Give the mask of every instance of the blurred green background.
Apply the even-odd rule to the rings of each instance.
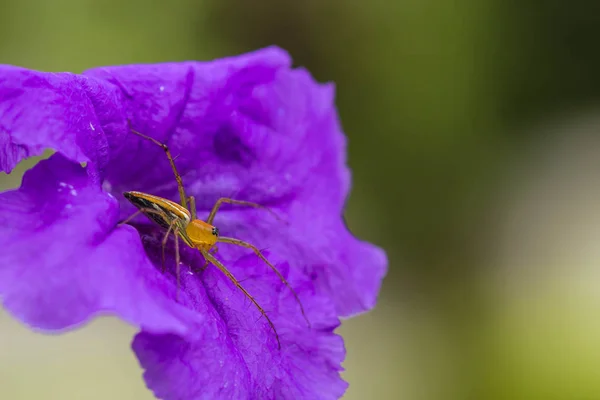
[[[290,51],[296,64],[305,66],[321,81],[336,81],[339,111],[349,140],[349,160],[355,183],[347,208],[348,223],[357,236],[385,247],[391,264],[376,310],[343,323],[341,330],[348,350],[344,376],[350,383],[346,399],[468,400],[483,399],[600,399],[600,210],[600,56],[596,46],[600,37],[600,1],[475,0],[339,1],[178,1],[0,0],[0,62],[44,70],[77,72],[100,65],[215,58],[276,44]],[[129,344],[134,329],[114,319],[101,319],[82,330],[58,337],[32,334],[5,315],[0,315],[0,399],[149,399]],[[16,187],[28,163],[9,176],[0,175],[0,189]]]

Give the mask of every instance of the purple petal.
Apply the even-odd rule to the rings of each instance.
[[[278,350],[274,335],[258,311],[230,281],[215,268],[211,267],[200,277],[187,276],[185,286],[186,292],[196,294],[191,306],[206,316],[207,322],[204,328],[204,337],[194,340],[187,340],[171,335],[159,335],[143,332],[134,339],[133,347],[144,369],[146,382],[160,399],[218,398],[295,399],[301,398],[320,399],[340,398],[347,386],[339,376],[344,355],[343,339],[332,332],[339,324],[333,305],[324,298],[315,294],[311,283],[300,277],[290,278],[301,299],[313,328],[308,328],[291,293],[268,268],[254,257],[245,257],[227,265],[232,273],[243,279],[243,285],[268,312],[279,333],[282,349]],[[284,274],[287,270],[284,265],[279,267]]]
[[[135,128],[169,145],[185,182],[188,195],[196,196],[200,216],[204,217],[217,199],[222,196],[253,201],[275,208],[286,215],[291,229],[261,230],[250,223],[250,216],[241,216],[241,225],[230,235],[253,241],[257,246],[268,247],[315,278],[319,287],[334,299],[340,315],[350,315],[373,308],[387,265],[387,259],[381,249],[353,238],[342,222],[343,205],[349,191],[350,175],[345,163],[345,141],[334,106],[334,91],[332,85],[317,85],[305,70],[291,70],[288,55],[274,47],[239,57],[204,63],[177,63],[143,66],[112,67],[87,71],[88,75],[115,82],[126,94],[130,93],[128,106]],[[178,196],[170,165],[159,147],[130,134],[106,171],[105,187],[116,195],[125,190],[139,190],[175,200]],[[133,210],[123,202],[123,218]]]
[[[122,202],[121,191],[141,190],[172,199],[176,198],[176,185],[167,161],[159,148],[130,134],[126,136],[126,114],[131,118],[136,128],[170,144],[190,194],[196,195],[201,216],[221,196],[235,197],[279,208],[290,214],[291,237],[280,240],[267,232],[254,231],[248,238],[258,237],[260,246],[269,246],[278,241],[292,244],[298,251],[284,250],[289,259],[302,253],[308,256],[296,260],[307,273],[318,272],[319,286],[335,299],[340,315],[349,315],[371,308],[374,304],[387,263],[382,250],[351,238],[340,221],[344,201],[348,193],[349,173],[345,165],[345,141],[338,123],[333,101],[333,89],[330,85],[318,86],[304,70],[290,70],[290,56],[276,48],[270,48],[238,57],[203,63],[193,62],[101,68],[89,71],[84,75],[39,73],[18,68],[5,67],[0,89],[2,113],[0,160],[2,169],[10,170],[20,158],[40,154],[46,146],[57,150],[74,161],[91,161],[90,175],[98,181],[104,177],[104,186]],[[120,216],[124,217],[132,211],[128,204]],[[367,278],[356,282],[356,276]]]
[[[218,154],[220,148],[227,147],[223,151],[243,152],[243,144],[228,131],[231,120],[238,112],[240,99],[250,96],[257,84],[271,82],[280,71],[287,70],[291,62],[287,54],[275,47],[240,56],[202,63],[192,62],[98,68],[84,72],[87,76],[112,82],[122,90],[133,126],[138,130],[168,144],[177,160],[179,171],[185,175],[191,193],[198,196],[199,208],[205,208],[221,193],[229,194],[239,190],[240,178],[249,172],[253,175],[262,175],[259,168],[252,171],[223,159],[226,155]],[[119,193],[133,188],[172,199],[177,192],[170,166],[160,148],[133,135],[129,135],[112,156],[111,166],[106,172],[105,181],[107,186]],[[228,144],[229,138],[238,144]],[[231,147],[241,147],[237,151]]]
[[[143,327],[152,332],[175,332],[182,335],[191,335],[194,327],[202,322],[202,315],[191,312],[173,301],[175,293],[172,286],[153,266],[147,259],[136,231],[130,226],[115,228],[119,207],[114,198],[90,184],[85,169],[57,154],[42,162],[25,174],[21,189],[0,193],[0,248],[11,250],[0,252],[0,293],[6,309],[23,322],[37,329],[55,331],[79,325],[99,313],[113,313],[135,325]]]
[[[26,323],[41,329],[58,330],[82,323],[98,312],[112,312],[143,328],[133,345],[144,368],[146,381],[159,397],[176,399],[206,397],[261,398],[338,398],[347,387],[338,374],[344,354],[342,339],[332,332],[340,324],[337,317],[372,309],[388,262],[381,249],[353,238],[341,218],[351,182],[345,159],[345,140],[335,111],[333,86],[317,84],[305,70],[291,70],[289,56],[278,48],[268,48],[242,56],[205,63],[192,62],[98,68],[81,75],[42,73],[4,66],[0,80],[0,169],[9,170],[22,158],[40,154],[47,146],[60,152],[28,173],[20,190],[0,193],[0,243],[11,250],[0,256],[0,293],[8,310]],[[237,237],[267,250],[300,296],[313,326],[308,330],[291,293],[266,266],[244,249],[219,244],[219,256],[272,318],[281,339],[282,351],[277,350],[275,335],[257,309],[214,266],[199,274],[203,260],[198,251],[182,246],[181,281],[176,278],[172,241],[169,245],[168,273],[162,274],[161,243],[164,233],[146,222],[136,224],[140,235],[131,227],[116,227],[116,222],[134,211],[121,195],[123,191],[138,190],[178,201],[177,185],[162,149],[127,131],[128,118],[134,128],[169,145],[189,194],[196,196],[200,217],[204,217],[220,196],[258,202],[275,210],[286,222],[277,221],[262,210],[224,207],[215,220],[223,235]]]
[[[122,111],[121,95],[117,88],[107,82],[69,73],[46,73],[9,66],[0,66],[0,163],[0,171],[10,172],[18,162],[24,158],[39,155],[47,148],[57,150],[69,159],[78,162],[92,162],[100,168],[108,162],[109,152],[109,143],[118,141],[112,131],[105,132],[102,127],[110,127],[115,120],[122,125],[120,134],[126,133]]]

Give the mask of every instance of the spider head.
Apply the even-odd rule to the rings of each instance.
[[[205,248],[209,248],[213,245],[218,241],[219,229],[201,220],[197,219],[191,221],[186,227],[186,233],[188,237],[195,247],[198,246]]]

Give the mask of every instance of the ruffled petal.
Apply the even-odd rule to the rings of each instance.
[[[214,267],[210,267],[200,276],[186,274],[184,286],[187,293],[195,294],[190,305],[207,317],[207,323],[204,328],[204,337],[191,341],[168,335],[158,335],[142,332],[134,339],[133,348],[145,370],[146,382],[159,398],[170,399],[230,398],[243,399],[336,399],[343,394],[348,385],[340,378],[341,364],[345,354],[342,338],[332,332],[339,324],[333,305],[323,297],[315,294],[312,283],[300,277],[289,277],[302,301],[312,328],[307,326],[291,293],[270,270],[253,256],[246,256],[236,262],[225,263],[267,312],[275,325],[281,341],[282,350],[278,350],[274,334],[258,311],[230,281]],[[282,273],[288,275],[287,265],[280,265]]]
[[[0,66],[0,171],[10,172],[18,162],[27,157],[38,156],[46,149],[52,149],[58,151],[71,160],[77,162],[89,162],[99,171],[109,160],[110,146],[119,141],[121,136],[127,133],[120,92],[117,87],[107,82],[69,73],[47,73],[9,66]]]
[[[91,184],[84,168],[58,154],[42,162],[25,174],[21,189],[0,193],[0,247],[6,250],[0,252],[0,294],[5,308],[21,321],[38,330],[58,331],[79,325],[99,313],[115,314],[129,322],[152,332],[170,332],[182,335],[194,335],[195,327],[202,323],[202,315],[192,312],[174,301],[175,289],[153,266],[146,257],[137,232],[130,226],[117,227],[118,205],[114,198]]]
[[[339,398],[347,387],[339,375],[344,354],[342,339],[333,333],[339,318],[373,308],[388,263],[383,250],[354,238],[341,220],[351,181],[345,158],[345,140],[334,105],[334,86],[317,84],[305,70],[292,68],[288,53],[273,47],[241,56],[204,63],[192,62],[98,68],[81,75],[40,73],[6,66],[0,84],[0,168],[9,171],[19,160],[52,148],[59,153],[26,174],[21,189],[0,194],[0,244],[11,251],[0,254],[0,294],[6,308],[22,321],[38,329],[60,330],[80,324],[99,312],[114,313],[143,329],[132,345],[145,371],[146,382],[158,397],[170,399],[207,398]],[[137,232],[130,226],[114,226],[134,211],[121,194],[134,189],[178,201],[177,185],[163,150],[128,131],[128,119],[134,128],[169,145],[189,195],[196,195],[199,217],[205,217],[216,200],[222,196],[257,202],[275,210],[285,221],[278,221],[262,210],[224,206],[215,220],[223,235],[244,239],[267,251],[299,295],[313,327],[307,328],[295,299],[273,272],[246,249],[220,244],[218,255],[267,312],[277,329],[282,347],[279,351],[274,333],[249,300],[215,267],[199,272],[203,260],[198,251],[181,244],[182,263],[175,267],[172,241],[167,245],[168,265],[162,265],[161,243],[164,233],[141,218],[136,223]]]
[[[291,62],[288,54],[277,48],[269,48],[241,56],[222,59],[210,62],[190,62],[96,68],[85,72],[86,76],[112,83],[122,91],[128,114],[134,128],[139,131],[169,145],[191,193],[198,197],[200,209],[208,207],[209,203],[215,200],[218,193],[229,194],[239,189],[240,179],[248,172],[235,161],[230,163],[228,152],[239,152],[235,148],[243,145],[230,128],[230,121],[238,112],[241,100],[251,95],[256,85],[261,83],[268,84],[274,80],[278,71],[289,68]],[[133,189],[152,193],[172,199],[177,192],[170,166],[160,148],[133,135],[129,135],[115,152],[105,177],[105,185],[118,193]]]
[[[290,262],[293,268],[299,268],[315,278],[316,284],[334,300],[340,315],[347,316],[373,308],[387,265],[387,259],[381,249],[353,238],[343,223],[342,214],[351,181],[345,158],[345,141],[334,105],[334,86],[317,84],[304,69],[291,70],[289,56],[279,49],[269,48],[242,56],[205,63],[175,63],[155,65],[101,68],[85,72],[90,76],[109,81],[120,87],[128,99],[128,108],[135,128],[169,145],[189,195],[195,195],[200,217],[204,217],[217,199],[222,196],[258,202],[284,214],[291,228],[270,227],[262,229],[251,223],[255,215],[237,214],[241,219],[231,235],[247,239],[262,247],[268,247]],[[128,135],[106,172],[105,188],[118,196],[124,190],[139,190],[178,201],[176,182],[166,157],[159,147],[134,135]],[[134,210],[122,199],[123,218]],[[219,216],[216,223],[228,224]]]

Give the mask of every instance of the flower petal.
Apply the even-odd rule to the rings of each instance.
[[[256,83],[270,83],[280,69],[289,67],[291,61],[286,53],[276,48],[268,48],[245,55],[208,62],[190,62],[96,68],[85,72],[86,76],[112,83],[122,90],[128,112],[134,128],[170,146],[180,172],[186,176],[186,182],[192,184],[196,175],[209,178],[206,173],[210,173],[214,181],[206,190],[212,197],[206,200],[198,190],[191,189],[201,202],[212,202],[217,189],[229,194],[238,187],[225,180],[244,173],[242,169],[223,164],[215,151],[228,134],[226,125],[239,106],[240,97],[249,96]],[[170,166],[161,148],[134,135],[129,135],[112,156],[112,163],[105,176],[106,186],[119,193],[133,189],[171,198],[177,192]]]
[[[242,280],[245,287],[267,311],[279,334],[282,348],[278,351],[273,332],[258,311],[238,289],[216,268],[210,267],[200,276],[186,275],[185,289],[187,293],[197,293],[193,306],[211,322],[204,325],[204,337],[197,340],[188,340],[170,335],[159,335],[143,332],[134,339],[133,348],[145,370],[146,382],[159,398],[171,399],[222,398],[267,399],[338,399],[348,386],[339,376],[344,353],[343,341],[332,332],[339,324],[333,305],[323,297],[316,294],[311,282],[299,277],[292,280],[312,325],[308,328],[291,293],[267,267],[252,255],[232,263],[226,263],[231,272]],[[284,264],[280,269],[286,275],[287,269]]]
[[[0,255],[0,294],[6,307],[21,320],[40,329],[59,330],[82,323],[98,312],[113,312],[143,329],[132,344],[145,370],[146,381],[160,398],[338,398],[347,387],[338,374],[344,354],[342,339],[332,332],[339,324],[338,315],[349,315],[372,308],[388,263],[382,250],[354,238],[343,223],[342,214],[351,181],[345,158],[345,141],[334,106],[334,87],[317,84],[304,69],[291,70],[289,55],[278,48],[269,48],[238,57],[202,63],[192,62],[98,68],[81,75],[41,73],[6,66],[0,82],[0,168],[9,171],[19,160],[51,147],[59,152],[26,174],[21,189],[0,194],[0,244],[12,251]],[[177,186],[163,149],[127,131],[127,119],[138,130],[170,145],[189,194],[196,196],[200,217],[204,217],[217,199],[223,196],[261,203],[284,215],[285,225],[260,210],[224,207],[216,219],[222,234],[246,240],[270,251],[270,261],[279,261],[279,267],[300,296],[313,328],[307,328],[292,294],[266,265],[245,249],[219,244],[218,256],[264,308],[275,325],[283,348],[278,351],[276,336],[258,310],[216,267],[200,273],[197,268],[203,261],[198,251],[182,246],[183,263],[175,267],[172,243],[169,247],[168,273],[162,274],[161,243],[164,233],[145,223],[136,225],[143,241],[131,226],[115,227],[116,222],[134,210],[121,196],[123,191],[138,190],[178,201]]]
[[[127,133],[122,107],[121,94],[117,87],[106,82],[70,73],[50,73],[34,71],[10,66],[0,66],[0,114],[2,118],[0,122],[0,171],[10,172],[19,161],[27,157],[41,155],[44,150],[48,148],[59,151],[69,159],[78,162],[89,162],[100,169],[109,161],[109,144],[118,142],[117,136]]]
[[[193,335],[194,327],[202,323],[202,316],[187,309],[173,301],[175,295],[173,286],[149,262],[141,245],[138,233],[130,226],[114,228],[118,214],[118,205],[114,198],[91,184],[84,168],[57,154],[42,162],[25,174],[21,189],[0,193],[0,248],[11,250],[0,252],[0,293],[6,309],[23,322],[37,329],[55,331],[79,325],[99,313],[113,313],[133,324],[152,332],[171,332],[183,335]]]
[[[157,65],[102,68],[88,71],[88,75],[116,83],[128,96],[128,105],[135,128],[170,146],[188,193],[195,196],[200,216],[204,217],[217,199],[223,196],[257,202],[277,209],[286,215],[291,228],[284,233],[279,229],[261,230],[248,222],[249,216],[242,218],[243,224],[231,234],[253,241],[256,245],[276,249],[291,262],[293,268],[300,268],[320,281],[319,287],[335,300],[340,315],[350,315],[373,308],[388,262],[382,250],[352,237],[342,222],[342,214],[350,183],[350,175],[345,163],[345,141],[334,105],[334,91],[332,85],[318,85],[304,69],[291,70],[289,57],[281,50],[269,48],[242,56],[206,63],[176,63]],[[131,134],[123,144],[107,171],[105,187],[116,195],[125,190],[139,190],[178,201],[177,186],[167,159],[159,147]],[[123,217],[133,209],[122,200]]]

